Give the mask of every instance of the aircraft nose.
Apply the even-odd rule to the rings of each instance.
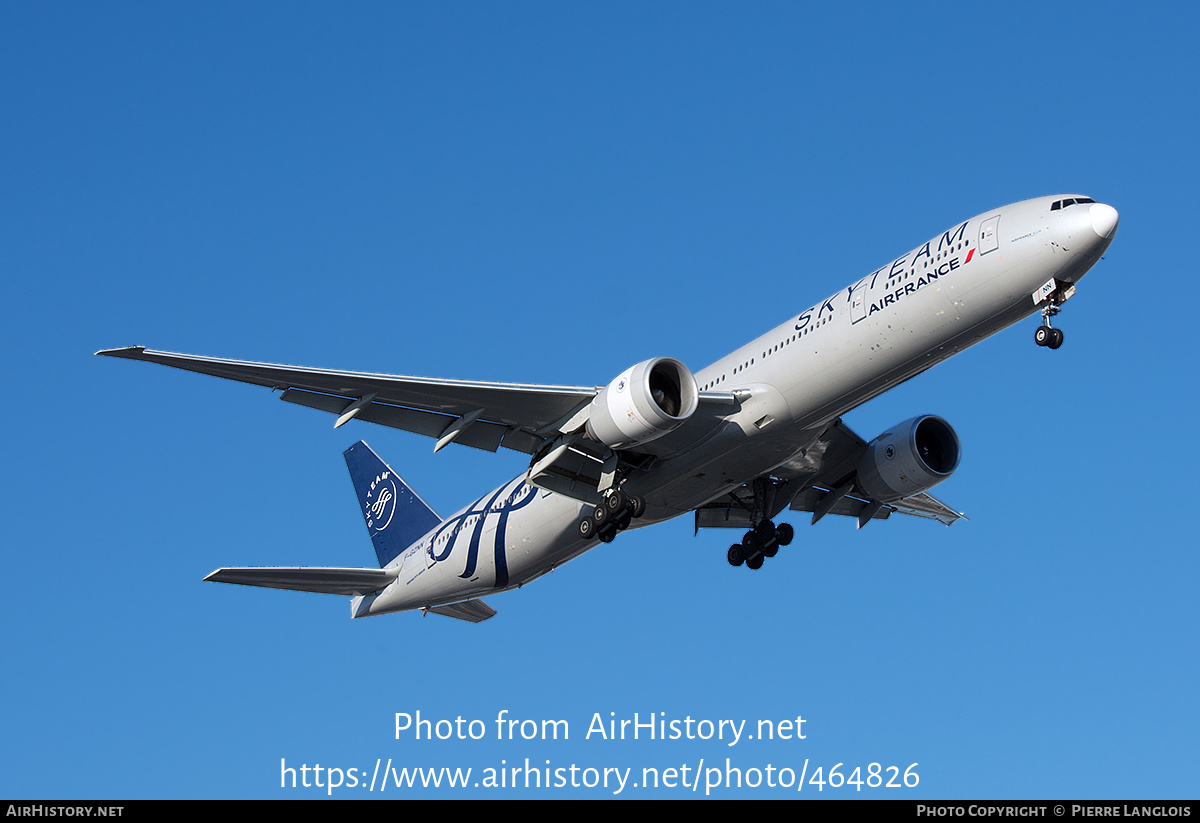
[[[1118,225],[1119,215],[1116,209],[1108,205],[1098,203],[1090,206],[1090,217],[1092,228],[1099,237],[1107,239],[1112,237]]]

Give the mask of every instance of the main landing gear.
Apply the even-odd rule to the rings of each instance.
[[[580,536],[586,539],[597,537],[604,543],[612,542],[618,532],[627,528],[633,518],[641,517],[645,510],[645,502],[641,497],[628,495],[618,489],[609,493],[601,503],[579,521],[578,528]]]
[[[793,527],[788,523],[781,524],[777,527],[769,520],[764,520],[753,529],[746,532],[741,543],[731,545],[727,554],[727,560],[733,566],[740,566],[744,562],[748,568],[756,570],[762,566],[765,558],[775,556],[780,546],[786,546],[791,543],[794,535]]]
[[[1050,318],[1059,313],[1062,309],[1052,301],[1042,308],[1043,325],[1036,330],[1034,335],[1035,343],[1039,346],[1057,350],[1062,344],[1065,336],[1061,329],[1052,328]]]

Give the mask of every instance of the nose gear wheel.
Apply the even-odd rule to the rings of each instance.
[[[1051,324],[1051,318],[1061,312],[1061,308],[1053,299],[1041,309],[1043,324],[1035,331],[1034,340],[1038,346],[1057,350],[1063,343],[1065,335],[1061,329],[1053,328]]]

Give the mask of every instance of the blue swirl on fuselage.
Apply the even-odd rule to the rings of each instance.
[[[488,501],[472,533],[468,548],[464,569],[464,571],[458,576],[463,579],[468,579],[475,574],[477,562],[479,546],[488,513],[492,511],[496,501],[507,487],[500,487]]]
[[[493,495],[479,498],[459,514],[444,521],[431,538],[428,550],[430,558],[435,562],[441,562],[449,558],[457,542],[458,532],[469,517],[478,516],[471,533],[463,571],[458,577],[468,579],[474,575],[476,570],[480,545],[487,517],[492,514],[498,515],[494,544],[494,559],[496,574],[494,588],[505,588],[509,580],[505,547],[508,518],[511,513],[532,503],[535,497],[535,489],[519,478],[494,491]],[[452,532],[447,539],[445,549],[439,554],[434,552],[437,540],[448,531]]]
[[[499,519],[497,525],[495,543],[495,559],[496,575],[495,588],[503,588],[507,586],[509,581],[506,552],[504,549],[508,519],[511,513],[528,505],[533,501],[536,495],[535,488],[521,482],[501,506]],[[517,501],[523,489],[528,490],[526,494]]]

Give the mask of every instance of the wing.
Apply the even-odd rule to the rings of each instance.
[[[763,510],[772,518],[785,508],[813,513],[813,523],[830,514],[856,517],[859,528],[874,519],[887,519],[893,512],[931,519],[950,525],[965,516],[923,491],[897,502],[881,503],[864,494],[855,484],[855,469],[868,444],[839,419],[817,435],[812,444],[802,455],[777,468],[767,476],[741,487],[730,494],[696,511],[696,527],[746,527],[754,525],[756,512]]]
[[[793,510],[813,512],[813,524],[827,513],[857,517],[860,527],[872,519],[886,519],[893,512],[932,519],[949,525],[965,516],[925,492],[891,503],[881,503],[872,500],[854,485],[855,468],[867,446],[866,442],[838,419],[823,432],[815,445],[809,448],[803,458],[790,463],[783,475],[793,485],[802,488],[788,507]]]
[[[611,478],[617,454],[583,435],[591,401],[601,389],[590,387],[507,384],[327,370],[196,356],[133,347],[100,351],[99,355],[150,362],[282,391],[281,400],[338,415],[335,428],[354,418],[436,438],[434,452],[453,442],[494,452],[501,446],[534,456],[528,476],[533,484],[594,504]],[[664,438],[639,447],[637,452],[622,452],[622,458],[635,464],[651,459],[661,451],[681,448],[702,438],[737,406],[738,392],[700,392],[698,409],[683,425]]]
[[[283,391],[282,400],[339,415],[336,426],[354,418],[437,438],[436,450],[452,441],[494,452],[500,446],[531,454],[556,435],[590,402],[599,389],[592,387],[546,386],[431,379],[417,377],[338,371],[212,358],[133,347],[100,351],[98,355],[145,361]]]

